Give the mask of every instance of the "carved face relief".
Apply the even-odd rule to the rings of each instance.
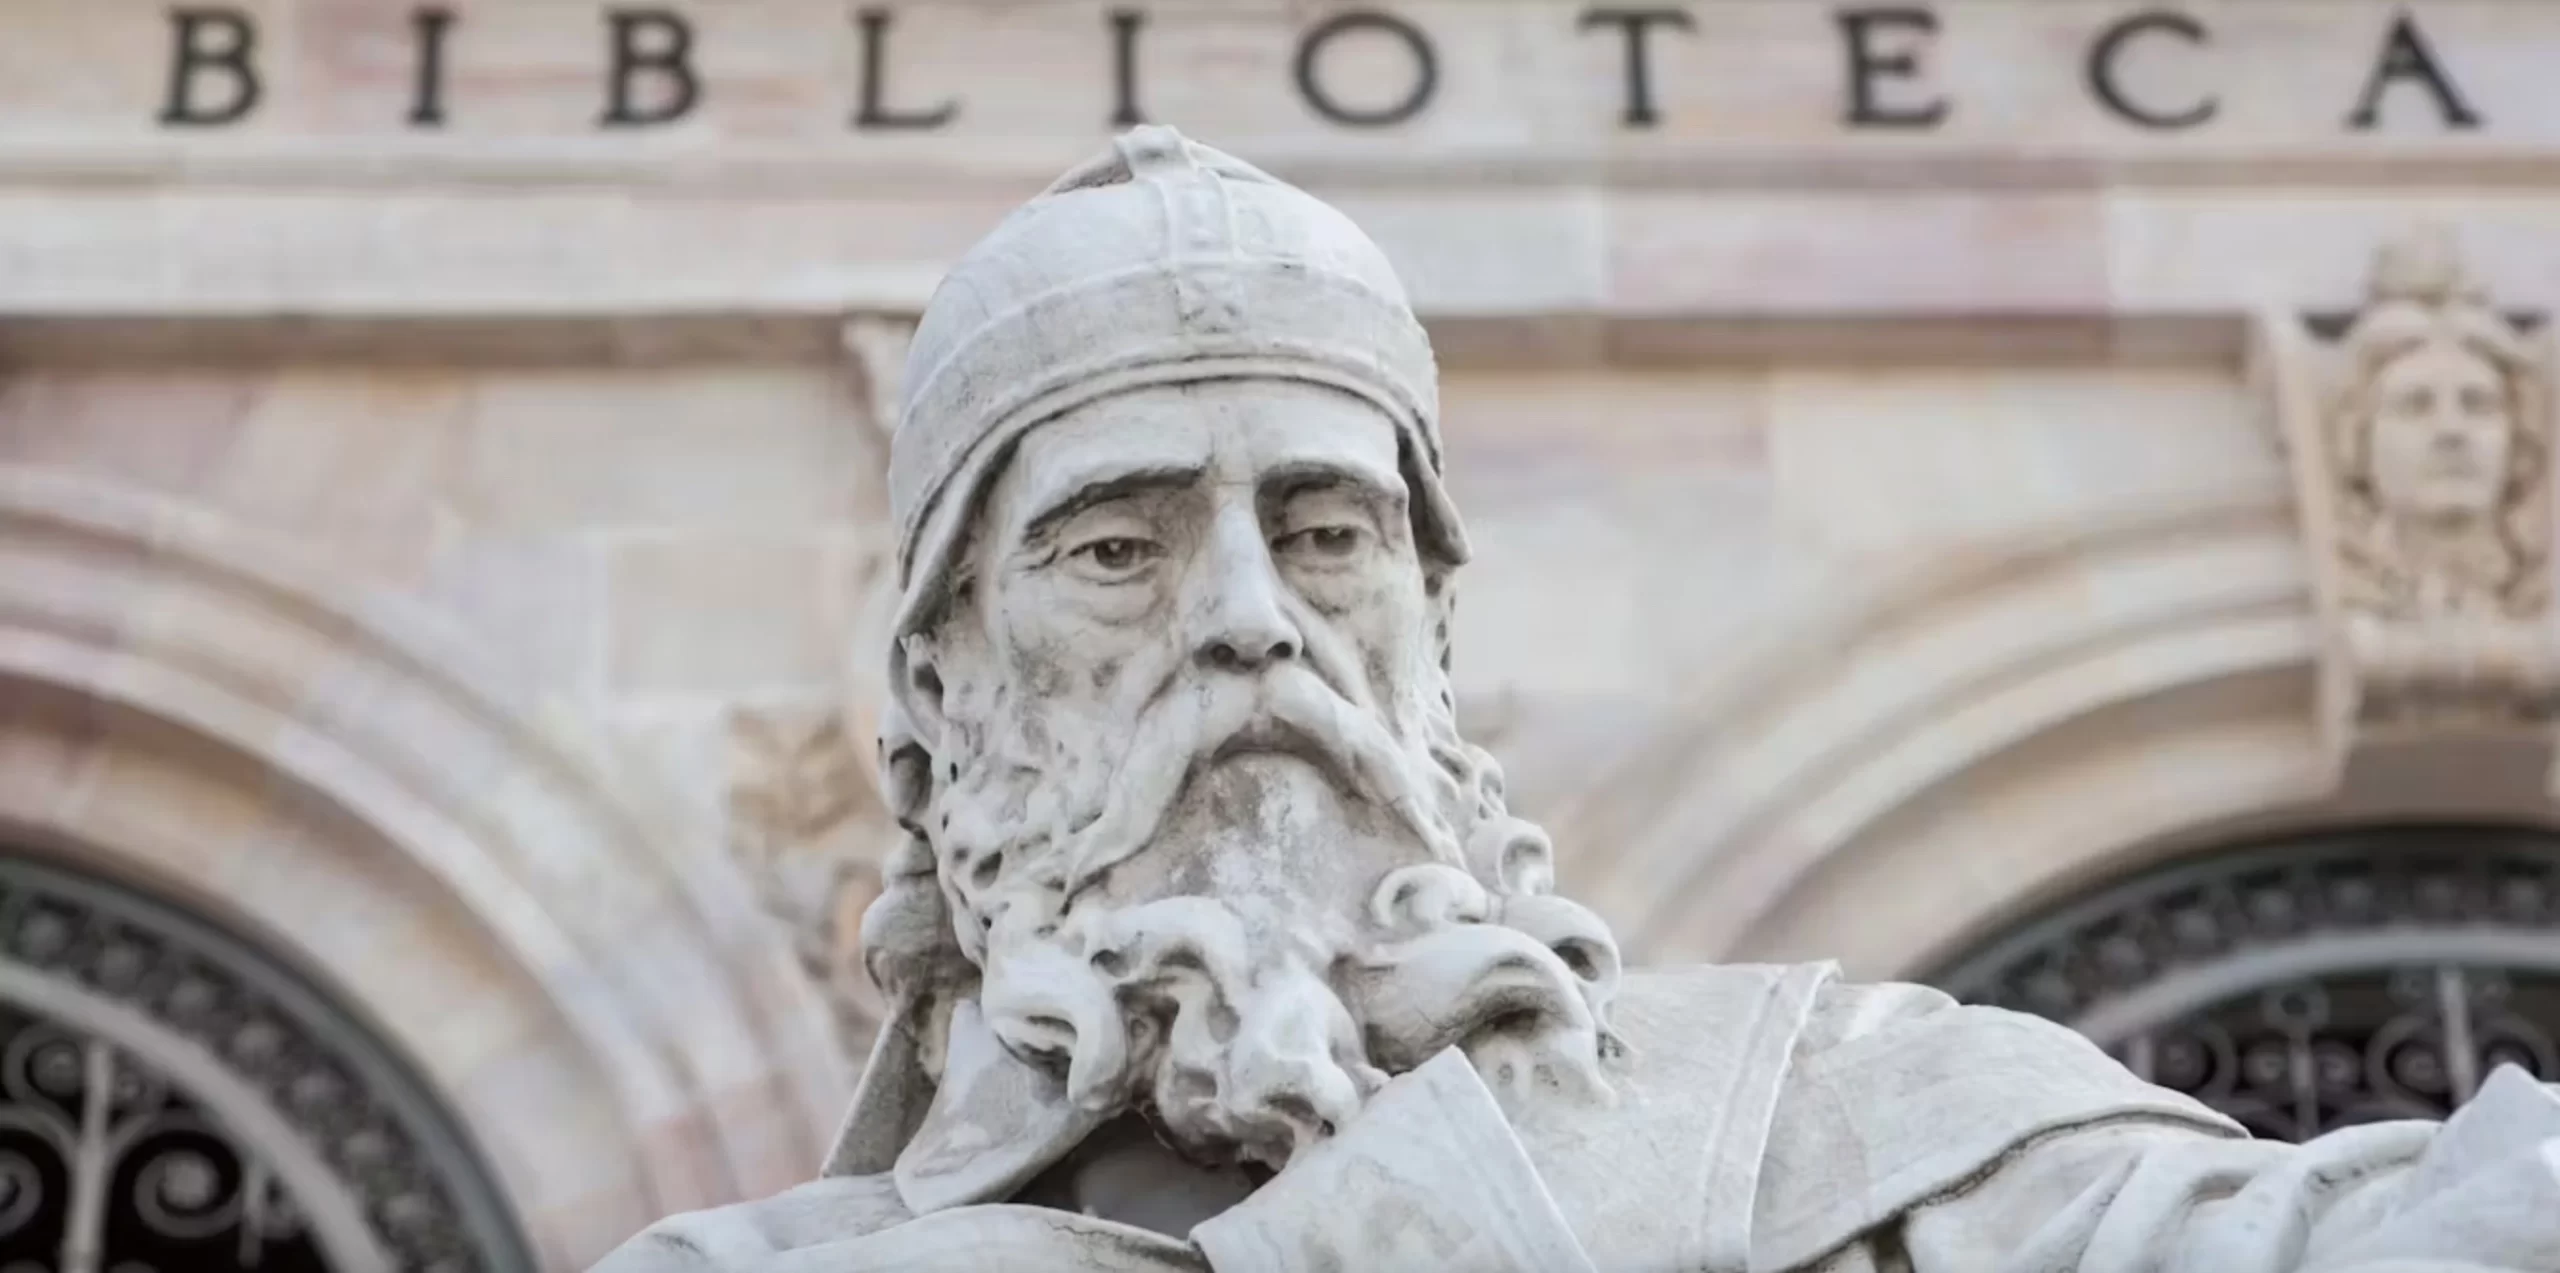
[[[935,786],[927,830],[964,953],[981,968],[983,1022],[1011,1055],[1060,1075],[1066,1099],[1089,1111],[1145,1110],[1170,1142],[1200,1160],[1282,1163],[1351,1117],[1385,1078],[1451,1046],[1519,1046],[1523,1070],[1562,1055],[1591,1066],[1617,953],[1596,916],[1545,891],[1545,838],[1503,812],[1491,759],[1458,740],[1438,651],[1434,590],[1414,546],[1397,429],[1361,399],[1301,382],[1229,380],[1131,391],[1079,409],[1026,434],[978,512],[968,578],[951,613],[909,651],[928,688]]]
[[[2411,520],[2441,523],[2484,521],[2496,515],[2506,495],[2516,427],[2503,378],[2490,360],[2448,341],[2429,341],[2384,365],[2373,383],[2367,476],[2385,514]]]

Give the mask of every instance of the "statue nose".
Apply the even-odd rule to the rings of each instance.
[[[1297,657],[1302,637],[1286,610],[1284,582],[1279,578],[1258,523],[1249,510],[1235,510],[1218,520],[1200,589],[1196,654],[1205,665],[1219,670],[1250,671]]]

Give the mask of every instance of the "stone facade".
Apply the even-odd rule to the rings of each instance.
[[[836,6],[793,1],[685,6],[699,100],[682,119],[611,126],[612,26],[586,2],[447,5],[433,125],[417,124],[422,27],[389,0],[245,4],[260,92],[239,120],[169,123],[176,29],[158,6],[20,0],[0,62],[0,818],[15,844],[188,900],[314,970],[417,1064],[476,1137],[548,1268],[580,1268],[650,1217],[800,1180],[829,1141],[875,1004],[850,955],[891,832],[873,774],[887,553],[884,416],[910,321],[948,260],[1111,128],[1115,28],[1101,5],[910,3],[874,34],[888,113],[959,107],[942,127],[862,126],[866,29]],[[2216,102],[2195,125],[2143,126],[2091,93],[2091,49],[2141,5],[1947,0],[1860,37],[1913,72],[1857,71],[1835,6],[1779,0],[1696,6],[1694,29],[1650,33],[1653,123],[1631,125],[1625,32],[1547,0],[1395,7],[1429,42],[1436,84],[1400,123],[1328,121],[1292,77],[1316,9],[1238,0],[1161,7],[1137,35],[1143,108],[1338,202],[1395,256],[1441,351],[1452,484],[1478,555],[1461,580],[1460,709],[1636,959],[1837,957],[1857,976],[1916,976],[2060,892],[2237,834],[2421,815],[2550,825],[2547,679],[2524,677],[2521,735],[2364,739],[2336,702],[2355,571],[2318,499],[2325,351],[2364,308],[2376,250],[2437,223],[2542,388],[2515,424],[2549,439],[2549,312],[2560,299],[2560,119],[2541,79],[2560,50],[2560,10],[2488,0],[2427,5],[2414,33],[2380,0],[2197,5],[2203,37],[2148,29],[2121,42],[2121,94],[2165,111]],[[1356,114],[1405,100],[1412,50],[1385,28],[1341,34],[1319,71]],[[238,86],[208,25],[187,108],[210,113]],[[2550,617],[2541,599],[2496,611],[2540,651]],[[1873,115],[1949,104],[1935,126],[1855,119],[1862,83]],[[2547,570],[2548,509],[2534,511],[2518,559]]]

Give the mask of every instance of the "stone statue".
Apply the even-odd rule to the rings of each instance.
[[[2332,377],[2318,437],[2299,450],[2332,513],[2330,574],[2359,725],[2391,733],[2441,736],[2446,729],[2546,730],[2560,713],[2560,651],[2548,627],[2552,368],[2548,354],[2495,310],[2465,272],[2448,234],[2416,233],[2377,252],[2366,305],[2331,350]]]
[[[2537,619],[2548,606],[2545,480],[2550,387],[2543,362],[2467,280],[2446,236],[2428,235],[2389,247],[2377,258],[2370,303],[2349,328],[2340,347],[2347,364],[2332,415],[2352,607],[2402,620],[2473,613]]]
[[[1447,668],[1454,575],[1469,551],[1444,484],[1432,353],[1381,253],[1338,211],[1166,128],[1139,128],[1019,211],[952,269],[916,329],[891,469],[903,595],[889,660],[888,799],[909,836],[864,924],[867,965],[891,1007],[836,1150],[817,1181],[773,1198],[664,1220],[603,1261],[597,1273],[972,1273],[986,1269],[1249,1273],[1293,1271],[1982,1273],[1989,1270],[2397,1273],[2560,1269],[2560,1099],[2507,1069],[2452,1121],[2355,1127],[2300,1147],[2257,1141],[2188,1098],[2144,1084],[2068,1029],[1906,985],[1844,985],[1828,965],[1627,970],[1602,919],[1556,893],[1545,835],[1507,811],[1498,767],[1456,732]]]

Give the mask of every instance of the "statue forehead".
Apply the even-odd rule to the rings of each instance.
[[[2425,382],[2450,376],[2475,382],[2498,383],[2504,378],[2492,359],[2480,352],[2448,339],[2434,339],[2392,359],[2381,368],[2378,378],[2387,383]]]
[[[1099,491],[1143,479],[1150,485],[1216,481],[1253,483],[1323,476],[1370,487],[1400,504],[1405,498],[1398,429],[1388,416],[1353,395],[1316,385],[1277,380],[1221,380],[1138,389],[1086,404],[1032,430],[1021,440],[998,483],[990,511],[999,530],[1011,535],[1052,510]]]

